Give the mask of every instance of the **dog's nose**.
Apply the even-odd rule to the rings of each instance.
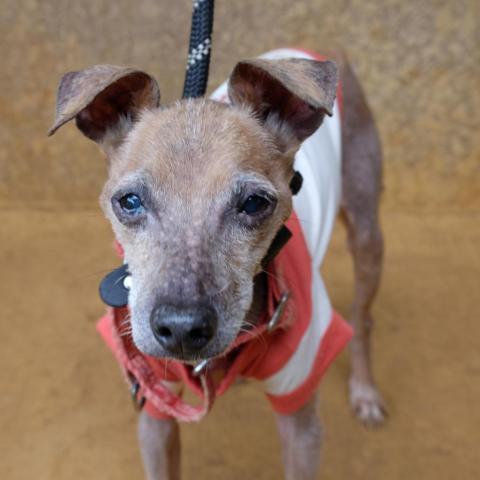
[[[181,307],[165,304],[161,304],[153,310],[150,321],[152,330],[155,338],[163,348],[169,352],[179,354],[194,353],[205,347],[213,337],[216,331],[217,323],[217,318],[213,309],[207,306],[197,306]]]

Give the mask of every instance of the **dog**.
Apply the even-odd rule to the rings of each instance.
[[[238,377],[252,377],[262,381],[277,418],[287,480],[316,479],[322,430],[315,411],[315,390],[327,366],[350,340],[351,370],[349,385],[351,407],[362,422],[371,425],[382,424],[386,411],[375,384],[370,361],[371,306],[379,285],[382,265],[383,241],[378,215],[382,170],[381,146],[373,117],[357,78],[343,54],[334,63],[314,53],[296,49],[281,49],[236,65],[228,81],[209,98],[186,99],[161,107],[158,83],[148,74],[132,68],[103,65],[63,75],[58,92],[56,118],[49,135],[74,118],[79,131],[99,145],[108,161],[108,177],[99,200],[105,214],[110,221],[129,272],[128,308],[111,309],[99,324],[99,331],[112,349],[134,387],[134,399],[145,406],[139,418],[139,438],[147,479],[180,479],[179,420],[197,420],[210,410],[215,396],[224,392]],[[345,222],[356,276],[350,327],[332,310],[319,270],[338,211]],[[197,408],[182,402],[180,389],[191,388],[204,402]]]

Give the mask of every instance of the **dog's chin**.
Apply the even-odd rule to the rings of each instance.
[[[186,363],[194,363],[203,360],[207,360],[219,357],[226,353],[231,343],[235,340],[235,335],[231,338],[215,338],[201,350],[191,351],[173,352],[166,350],[157,342],[153,336],[148,336],[140,334],[136,334],[134,329],[132,336],[135,346],[144,354],[159,359],[166,359],[175,360]]]

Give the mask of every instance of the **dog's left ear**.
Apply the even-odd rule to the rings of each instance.
[[[239,62],[232,72],[229,82],[228,91],[231,102],[235,105],[244,105],[251,108],[262,123],[284,144],[284,148],[297,147],[320,126],[325,114],[331,116],[337,89],[338,75],[335,63],[328,61],[319,61],[291,58],[293,59],[271,60],[257,59]]]

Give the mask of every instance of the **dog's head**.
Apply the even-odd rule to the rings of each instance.
[[[252,303],[253,280],[276,233],[290,214],[292,206],[289,185],[293,175],[293,159],[299,145],[319,127],[325,114],[331,114],[336,91],[337,73],[334,63],[295,59],[282,60],[255,60],[238,63],[229,80],[230,105],[202,99],[180,101],[168,106],[159,106],[159,89],[155,80],[147,74],[133,69],[106,65],[66,74],[60,84],[57,101],[57,116],[50,134],[73,118],[83,134],[98,143],[108,158],[109,174],[101,196],[101,204],[125,253],[132,279],[129,301],[133,339],[139,349],[149,355],[189,360],[209,358],[222,353],[238,334]]]

